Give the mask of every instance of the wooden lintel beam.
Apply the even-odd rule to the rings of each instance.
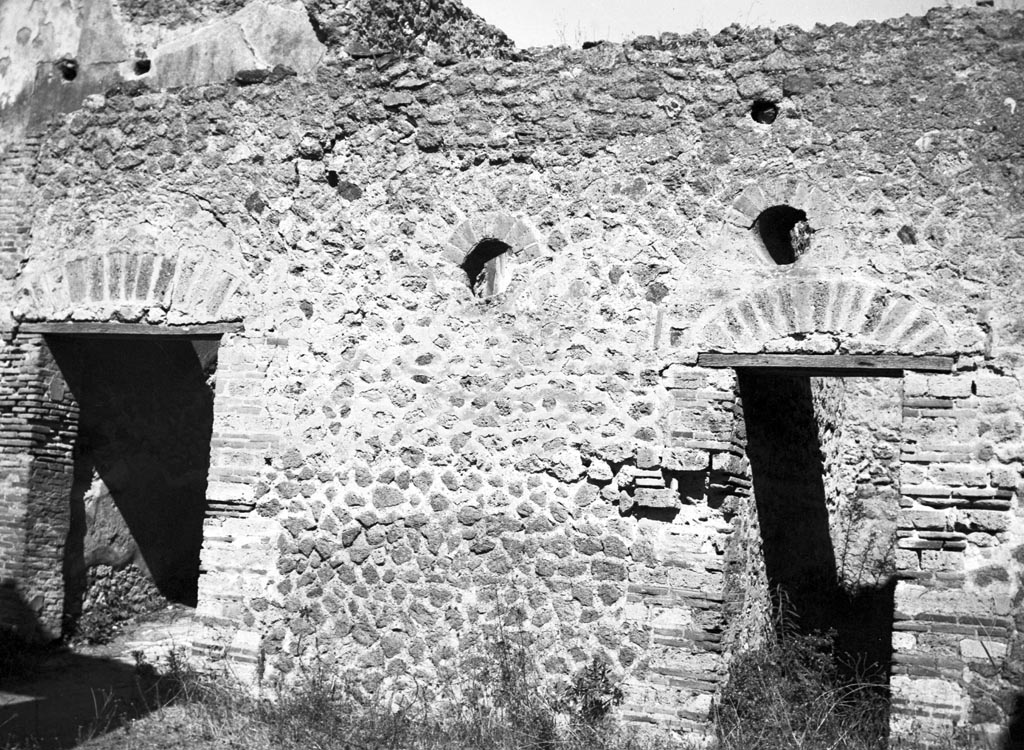
[[[37,322],[18,325],[18,331],[23,333],[68,336],[150,338],[157,336],[170,337],[213,337],[244,330],[243,324],[239,322],[187,325],[164,325],[99,322]]]
[[[879,354],[855,355],[781,354],[743,354],[699,353],[697,361],[698,366],[713,368],[734,368],[767,369],[805,374],[817,374],[839,376],[899,376],[903,371],[934,372],[948,373],[953,370],[954,358],[937,356],[918,356]]]

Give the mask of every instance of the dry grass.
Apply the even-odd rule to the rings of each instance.
[[[356,673],[340,674],[318,666],[307,670],[289,687],[269,687],[257,695],[224,674],[199,673],[179,654],[171,653],[159,670],[139,658],[138,683],[154,713],[116,728],[101,725],[91,728],[93,738],[77,746],[87,750],[168,750],[187,747],[203,750],[559,750],[692,750],[700,746],[666,734],[641,733],[616,721],[615,708],[623,697],[608,667],[596,659],[570,682],[554,683],[542,678],[525,647],[503,637],[482,653],[466,658],[452,674],[444,695],[427,696],[414,690],[390,694],[361,687]],[[729,680],[714,711],[717,750],[881,750],[888,747],[888,695],[884,679],[851,680],[838,669],[828,636],[787,634],[734,659]],[[936,750],[984,747],[952,735],[931,747]]]
[[[887,672],[844,663],[834,650],[834,633],[799,633],[791,621],[783,616],[767,634],[759,648],[736,655],[730,666],[729,679],[714,709],[717,750],[942,750],[994,750],[990,745],[966,732],[953,731],[945,736],[923,739],[889,736],[890,695]]]
[[[429,700],[407,692],[400,695],[362,689],[355,679],[319,668],[308,669],[296,683],[255,695],[224,675],[200,674],[176,656],[149,685],[163,705],[158,712],[81,745],[90,750],[161,750],[188,746],[200,750],[462,750],[664,750],[685,747],[669,736],[644,735],[615,721],[613,709],[622,696],[606,667],[596,661],[569,683],[556,686],[541,679],[525,649],[501,641],[493,645],[484,658],[467,659],[457,684],[449,685],[450,694],[460,696],[457,702],[436,696]]]

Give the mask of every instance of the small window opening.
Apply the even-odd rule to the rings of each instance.
[[[78,64],[76,60],[69,58],[65,58],[57,61],[56,66],[64,81],[73,81],[77,77],[78,71]]]
[[[779,265],[792,264],[810,248],[811,235],[815,232],[810,226],[805,212],[787,205],[780,205],[766,208],[757,218],[752,227],[774,262]]]
[[[336,170],[326,170],[326,179],[329,186],[333,188],[337,188],[339,184],[339,176]]]
[[[487,298],[503,292],[507,286],[508,265],[506,259],[506,253],[511,249],[509,245],[494,239],[485,239],[477,244],[464,260],[461,267],[466,273],[472,293],[479,298]]]
[[[140,58],[135,61],[133,65],[133,70],[136,76],[141,76],[147,74],[151,69],[151,61],[146,58]]]
[[[775,103],[764,100],[756,100],[751,107],[751,117],[758,123],[770,125],[776,120],[779,112],[778,107]]]
[[[897,236],[903,245],[913,245],[917,244],[917,234],[914,228],[909,225],[904,225],[897,231]]]

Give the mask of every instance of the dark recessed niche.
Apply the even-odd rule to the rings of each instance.
[[[811,237],[814,231],[808,223],[806,213],[802,210],[786,205],[776,205],[768,208],[761,212],[751,227],[774,262],[779,265],[791,264],[809,249]]]
[[[136,76],[146,75],[151,69],[151,61],[146,58],[140,58],[135,61],[133,65],[133,70]]]
[[[898,230],[897,235],[902,244],[907,245],[917,245],[917,234],[914,228],[909,225],[904,225]]]
[[[461,266],[467,277],[471,291],[476,297],[483,298],[491,297],[504,291],[507,285],[507,272],[506,253],[510,250],[510,246],[498,240],[486,239],[478,243],[466,257]]]
[[[326,170],[326,179],[328,184],[333,188],[337,188],[339,184],[339,176],[336,170]]]
[[[777,118],[779,111],[778,107],[775,103],[764,100],[756,100],[751,107],[751,117],[758,123],[769,125],[773,123]]]
[[[68,81],[73,81],[77,77],[78,71],[78,64],[76,60],[69,58],[65,58],[56,62],[55,66],[59,72],[63,80]]]

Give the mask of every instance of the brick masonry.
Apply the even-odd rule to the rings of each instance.
[[[63,609],[63,552],[70,517],[69,502],[73,470],[72,451],[77,430],[77,406],[41,336],[23,336],[4,348],[3,411],[0,423],[0,443],[4,458],[3,558],[0,562],[6,598],[11,598],[3,614],[5,621],[30,635],[57,636],[61,633]]]

